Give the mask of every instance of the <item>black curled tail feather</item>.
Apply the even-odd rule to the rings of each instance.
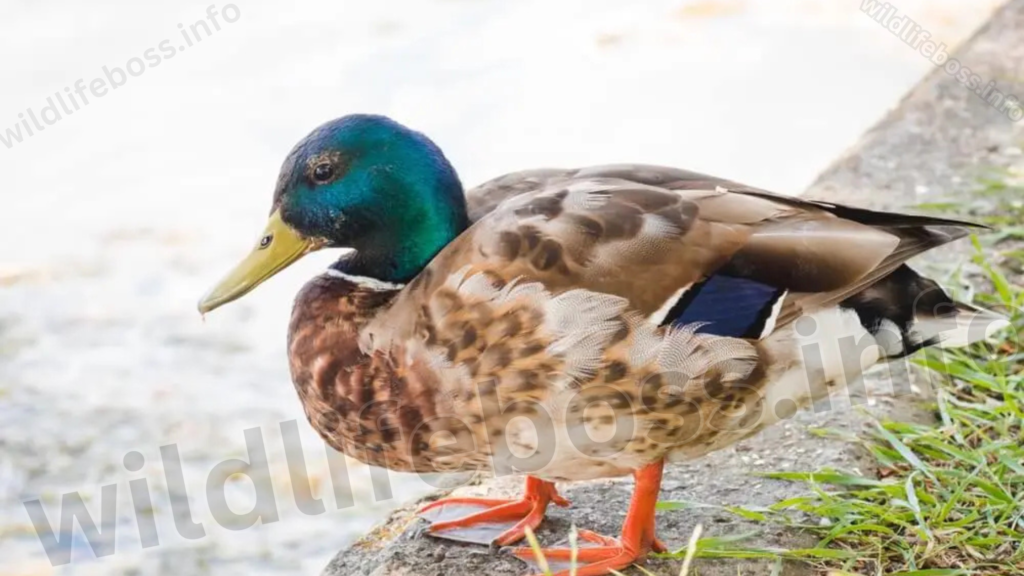
[[[875,283],[841,302],[840,306],[855,311],[865,329],[877,338],[883,330],[892,329],[899,337],[885,349],[887,358],[900,358],[926,347],[936,345],[961,346],[980,340],[1005,321],[997,315],[954,300],[934,280],[921,276],[904,263]]]

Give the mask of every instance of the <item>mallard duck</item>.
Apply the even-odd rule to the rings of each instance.
[[[664,464],[700,457],[738,441],[851,384],[871,365],[932,345],[963,344],[984,337],[998,317],[951,299],[939,286],[904,264],[909,258],[967,235],[976,225],[947,219],[881,212],[781,195],[685,170],[643,164],[532,170],[500,176],[465,193],[455,170],[431,139],[383,116],[351,115],[323,124],[298,143],[283,162],[273,197],[268,225],[251,253],[199,302],[203,314],[240,297],[306,254],[326,247],[351,249],[298,293],[289,327],[288,352],[293,382],[310,423],[333,448],[367,463],[410,472],[485,470],[526,475],[525,495],[516,501],[448,497],[424,508],[432,534],[472,540],[496,523],[507,523],[484,542],[511,545],[541,523],[548,504],[567,505],[553,482],[634,475],[635,491],[619,538],[581,531],[590,546],[579,550],[579,576],[606,574],[666,548],[656,537],[654,511]],[[551,547],[548,559],[566,559],[570,552]],[[528,559],[532,551],[516,547],[512,553]],[[462,516],[438,518],[444,508]]]

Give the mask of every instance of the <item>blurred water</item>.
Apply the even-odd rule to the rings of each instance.
[[[357,508],[335,510],[322,445],[302,421],[303,444],[317,493],[327,498],[327,514],[305,517],[292,501],[278,423],[303,417],[288,377],[283,348],[290,301],[297,288],[332,256],[319,254],[203,322],[194,311],[195,299],[250,245],[263,223],[278,166],[292,144],[320,122],[353,111],[386,113],[435,137],[469,184],[522,167],[637,161],[685,166],[782,191],[797,192],[928,71],[932,65],[859,11],[860,0],[547,1],[445,0],[280,3],[238,0],[239,19],[218,31],[12,148],[0,147],[0,530],[0,574],[313,574],[339,549],[396,505],[428,489],[418,478],[391,474],[394,498],[376,503],[366,467],[350,466]],[[0,8],[1,131],[81,77],[86,83],[167,39],[182,45],[177,26],[205,17],[208,2],[150,3],[7,0]],[[233,533],[212,521],[202,494],[208,472],[222,460],[244,456],[243,430],[258,425],[265,433],[281,521]],[[79,538],[71,566],[50,568],[21,502],[42,497],[52,523],[63,492],[80,491],[96,517],[101,485],[119,483],[120,514],[117,555],[96,561]],[[949,0],[896,0],[894,4],[950,46],[964,40],[998,2]],[[191,542],[174,535],[158,447],[174,443],[181,452],[195,517],[206,526],[207,537]],[[150,481],[161,546],[141,550],[126,483],[135,477]],[[142,472],[126,472],[121,459],[130,449],[145,455]],[[245,480],[233,484],[238,510],[246,509],[253,490]]]

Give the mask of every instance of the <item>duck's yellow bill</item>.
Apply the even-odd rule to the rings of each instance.
[[[281,219],[279,211],[275,211],[271,216],[266,228],[257,245],[252,252],[199,301],[198,306],[199,311],[204,314],[241,297],[278,272],[308,253],[320,247],[320,243],[313,239],[303,237]]]

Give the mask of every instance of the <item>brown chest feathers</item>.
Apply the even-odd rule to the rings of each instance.
[[[432,384],[424,381],[425,373],[415,371],[382,353],[366,353],[359,348],[359,332],[374,315],[394,297],[395,291],[376,291],[363,289],[351,282],[328,276],[321,276],[308,283],[296,299],[289,330],[289,359],[292,377],[310,423],[332,447],[364,462],[404,471],[414,470],[412,463],[423,448],[421,442],[412,440],[421,433],[422,424],[435,416],[429,398]]]

